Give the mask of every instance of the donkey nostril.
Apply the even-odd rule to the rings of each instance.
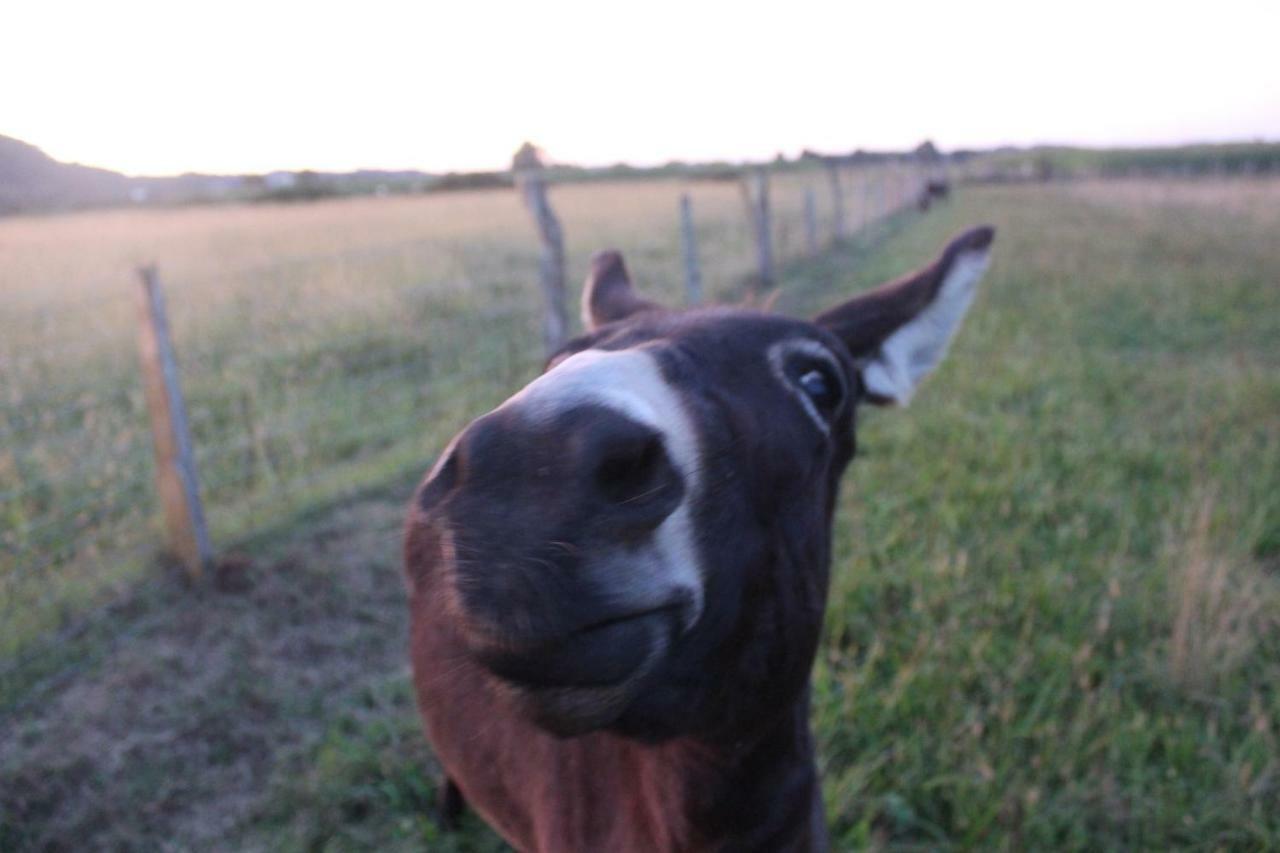
[[[647,491],[662,487],[658,476],[665,464],[665,452],[660,438],[655,435],[633,442],[610,448],[596,468],[596,482],[602,493],[612,502],[625,502],[643,496]]]

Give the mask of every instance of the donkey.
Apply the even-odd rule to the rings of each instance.
[[[986,267],[995,230],[979,226],[956,237],[928,267],[834,306],[809,322],[743,309],[668,310],[638,296],[616,251],[595,256],[582,303],[588,331],[553,356],[541,376],[455,437],[421,485],[408,512],[405,551],[411,614],[411,654],[419,710],[447,777],[443,800],[451,811],[467,802],[509,842],[522,851],[825,850],[828,842],[809,722],[809,676],[823,622],[838,481],[855,452],[854,424],[860,404],[904,404],[945,353]]]
[[[921,189],[917,199],[917,207],[922,212],[928,211],[934,200],[945,201],[950,195],[950,182],[943,179],[929,179]]]

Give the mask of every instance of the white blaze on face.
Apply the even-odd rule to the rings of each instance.
[[[702,610],[704,583],[693,532],[692,504],[701,491],[701,469],[695,429],[678,393],[667,383],[653,354],[643,348],[620,351],[587,350],[568,357],[502,404],[500,410],[515,409],[524,418],[548,421],[566,411],[584,405],[602,405],[658,432],[670,461],[683,478],[685,490],[681,504],[655,530],[651,558],[640,561],[646,570],[625,578],[625,589],[618,590],[629,599],[669,600],[674,592],[693,603],[686,614],[686,629],[696,622]]]

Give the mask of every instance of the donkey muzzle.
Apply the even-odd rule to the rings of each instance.
[[[503,407],[477,420],[459,436],[419,495],[423,507],[447,533],[446,581],[465,644],[472,656],[553,731],[570,732],[599,724],[620,713],[644,676],[655,669],[682,632],[696,617],[698,594],[690,587],[687,549],[673,548],[669,523],[686,498],[685,480],[668,455],[662,432],[604,405],[580,405],[548,417],[531,418],[517,407]]]

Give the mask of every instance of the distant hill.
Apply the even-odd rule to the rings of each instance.
[[[262,175],[214,175],[190,173],[172,177],[135,177],[100,168],[58,162],[33,145],[0,134],[0,215],[125,205],[202,203],[220,201],[279,201],[302,200],[338,195],[428,191],[440,183],[445,190],[459,183],[459,176],[448,176],[450,180],[413,170],[360,170],[348,173],[296,172],[281,171]]]
[[[0,134],[0,215],[30,212],[43,212],[144,203],[175,203],[209,201],[251,196],[254,189],[262,187],[246,177],[189,174],[173,177],[131,177],[111,170],[59,162],[32,145]]]
[[[129,201],[129,181],[124,175],[107,170],[56,161],[34,146],[0,134],[0,213],[9,213],[117,204]]]

